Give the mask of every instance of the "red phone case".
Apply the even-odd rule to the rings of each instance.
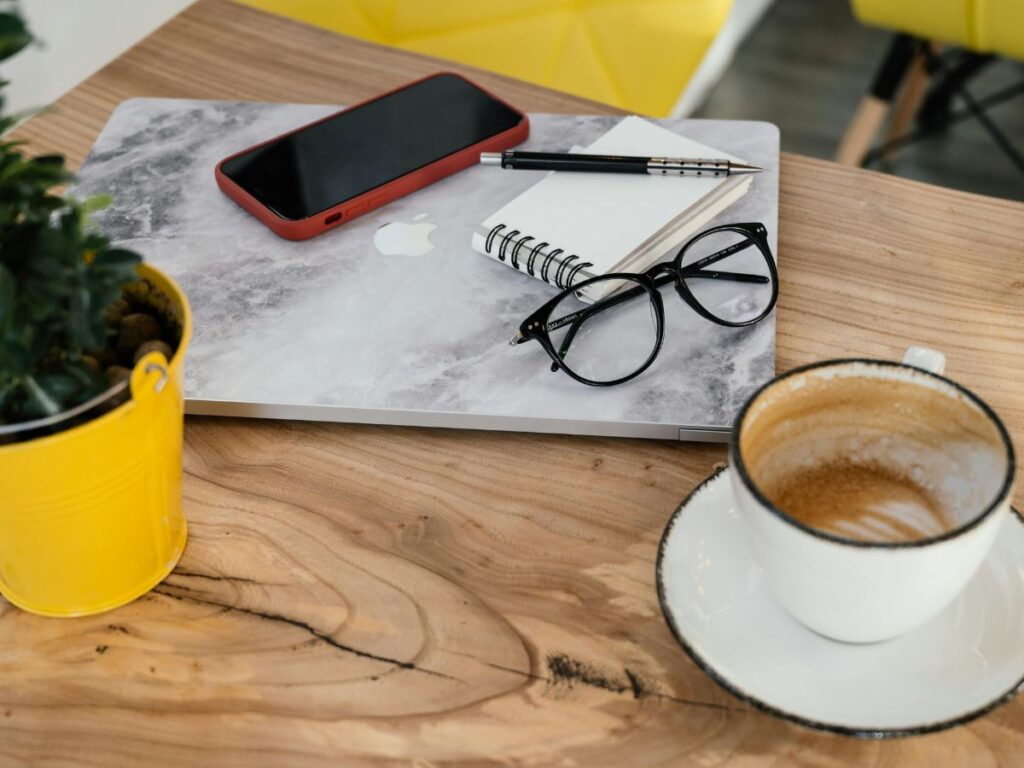
[[[279,236],[293,241],[310,238],[477,163],[481,152],[496,152],[516,146],[526,140],[529,134],[529,122],[527,116],[490,92],[457,73],[441,72],[420,79],[355,105],[236,153],[218,163],[215,169],[216,182],[224,193]],[[295,220],[283,218],[255,198],[225,175],[222,170],[223,164],[236,157],[330,119],[343,112],[359,107],[441,75],[452,75],[462,79],[521,116],[521,122],[514,127],[442,158],[434,162],[307,218]]]

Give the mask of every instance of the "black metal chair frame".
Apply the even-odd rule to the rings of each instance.
[[[1024,175],[1024,156],[986,111],[991,107],[1024,94],[1024,79],[999,91],[980,98],[971,93],[968,84],[972,78],[1000,58],[991,54],[981,54],[955,48],[937,54],[928,41],[905,34],[896,34],[874,80],[870,93],[890,102],[916,55],[923,55],[927,72],[932,76],[932,83],[918,111],[915,128],[872,149],[865,157],[862,164],[867,168],[896,149],[921,141],[944,131],[953,125],[968,119],[976,119],[1020,172]],[[965,105],[959,109],[953,108],[954,97]]]

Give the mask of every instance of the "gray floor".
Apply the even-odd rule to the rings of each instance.
[[[852,17],[847,0],[777,0],[744,44],[727,72],[697,115],[702,117],[760,119],[776,123],[781,129],[783,150],[831,159],[841,135],[872,78],[891,38],[888,31],[863,26]],[[954,188],[1024,201],[1024,175],[1013,167],[981,126],[972,120],[955,125],[944,134],[902,149],[877,169],[894,174]],[[1024,78],[1024,63],[999,61],[975,79],[970,87],[975,96],[983,96]],[[1024,153],[1024,96],[993,108],[989,115],[1007,133],[1020,151]]]

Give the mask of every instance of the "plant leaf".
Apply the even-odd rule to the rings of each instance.
[[[54,402],[58,403],[61,411],[66,410],[75,393],[81,389],[81,383],[73,377],[62,372],[37,375],[35,379],[43,390]]]
[[[14,313],[16,300],[16,283],[14,278],[10,271],[4,264],[0,263],[0,329],[9,324]]]
[[[135,275],[136,267],[142,260],[140,255],[130,250],[118,248],[108,248],[97,253],[92,263],[92,267],[105,267],[128,268],[129,279]]]
[[[23,385],[26,395],[26,415],[33,416],[44,416],[55,415],[63,410],[61,404],[56,400],[31,376],[26,376]]]
[[[98,195],[88,198],[81,203],[82,209],[87,215],[103,209],[107,207],[113,203],[113,199],[111,195],[107,194]]]
[[[14,13],[0,13],[0,60],[4,60],[17,53],[32,42],[32,37],[21,17]]]
[[[69,321],[72,341],[78,349],[93,349],[102,345],[104,340],[102,316],[95,313],[92,293],[84,286],[74,291],[71,296]]]

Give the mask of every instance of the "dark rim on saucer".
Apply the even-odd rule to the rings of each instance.
[[[923,724],[919,726],[900,728],[860,728],[828,723],[797,715],[769,704],[755,697],[722,676],[689,644],[678,626],[668,605],[663,574],[663,565],[668,539],[676,523],[694,498],[708,485],[726,472],[730,467],[722,467],[706,478],[689,493],[669,519],[660,539],[656,563],[656,588],[661,611],[674,637],[689,657],[712,681],[731,694],[759,711],[796,724],[816,730],[863,739],[880,740],[922,735],[946,730],[972,721],[985,715],[1013,698],[1024,686],[1024,675],[1010,688],[982,707],[947,720]],[[1011,507],[1014,517],[1024,525],[1024,515]]]
[[[1010,494],[1015,474],[1015,453],[1008,433],[1004,425],[993,409],[967,388],[943,376],[900,362],[860,358],[840,358],[813,363],[792,369],[759,387],[740,409],[729,438],[731,464],[743,483],[761,505],[785,522],[815,537],[842,545],[861,548],[888,549],[904,549],[925,546],[956,538],[974,528],[1001,506]],[[739,438],[744,420],[751,406],[770,388],[791,377],[814,369],[845,366],[850,364],[906,369],[914,374],[941,381],[963,395],[978,407],[995,426],[1006,452],[1007,462],[1006,472],[1001,488],[987,507],[968,521],[944,533],[910,541],[891,542],[858,540],[826,532],[803,523],[774,505],[757,486],[747,471],[739,447]]]

